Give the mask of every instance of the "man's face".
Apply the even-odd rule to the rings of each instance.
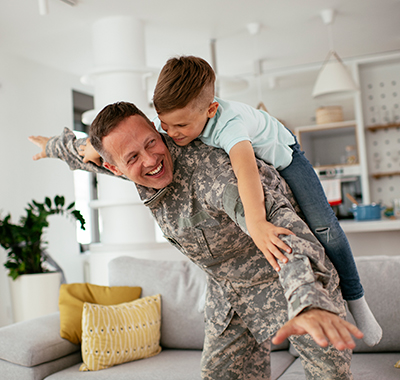
[[[214,117],[218,107],[218,103],[214,102],[205,110],[201,111],[197,108],[190,105],[183,108],[160,114],[158,116],[161,122],[161,126],[174,141],[178,146],[185,146],[195,139],[201,134],[207,123],[208,119]]]
[[[117,175],[124,175],[137,184],[151,188],[160,189],[165,187],[171,183],[173,176],[173,165],[170,153],[167,147],[164,143],[160,135],[142,116],[134,115],[123,120],[110,134],[103,138],[103,144],[105,151],[112,157],[114,164],[106,163],[103,165]]]

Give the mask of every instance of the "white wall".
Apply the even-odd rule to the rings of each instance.
[[[302,126],[314,125],[316,123],[315,119],[316,111],[319,107],[326,106],[337,105],[342,106],[343,112],[344,120],[352,120],[355,118],[353,101],[351,98],[339,99],[334,97],[319,99],[313,99],[311,95],[313,87],[317,77],[317,71],[309,71],[289,74],[284,77],[275,77],[275,87],[271,88],[268,82],[268,76],[264,75],[261,79],[262,87],[261,99],[259,99],[255,78],[249,78],[250,86],[246,90],[236,93],[231,93],[224,91],[222,86],[220,97],[243,102],[249,104],[255,108],[262,99],[269,113],[280,120],[287,127],[293,130],[297,127]]]
[[[10,212],[15,223],[21,216],[28,201],[35,199],[42,201],[45,196],[53,197],[57,194],[65,196],[68,203],[74,199],[73,178],[72,173],[60,160],[48,159],[35,162],[30,158],[40,150],[26,139],[30,135],[39,135],[50,136],[59,134],[64,126],[73,127],[72,100],[72,89],[86,92],[90,91],[80,83],[78,77],[40,65],[0,51],[0,156],[1,160],[0,173],[1,182],[0,191],[0,211],[3,216]],[[54,216],[49,219],[50,226],[45,235],[49,243],[48,251],[64,270],[68,282],[83,281],[82,257],[75,236],[75,223],[65,217]],[[8,281],[4,267],[0,265],[0,326],[11,323],[11,315],[8,291]],[[0,263],[5,261],[5,252],[0,250]]]

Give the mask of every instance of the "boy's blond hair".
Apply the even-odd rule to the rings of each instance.
[[[153,102],[157,113],[160,114],[183,108],[188,105],[199,108],[201,111],[206,108],[212,103],[214,96],[214,89],[216,76],[211,66],[202,58],[191,56],[183,56],[169,59],[161,71],[157,83],[154,93]]]

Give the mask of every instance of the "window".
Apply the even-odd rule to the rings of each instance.
[[[75,200],[76,208],[80,210],[86,221],[86,230],[84,231],[77,227],[77,239],[81,248],[81,252],[87,251],[91,243],[99,242],[99,232],[98,211],[95,209],[91,209],[89,205],[90,201],[97,199],[97,179],[95,174],[77,170],[74,174]],[[73,100],[74,132],[78,138],[87,136],[89,131],[89,126],[84,125],[81,120],[83,113],[94,108],[93,96],[72,90]]]

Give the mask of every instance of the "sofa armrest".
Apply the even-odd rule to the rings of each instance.
[[[41,317],[21,322],[0,328],[0,359],[12,363],[28,367],[32,367],[64,357],[80,350],[80,345],[76,345],[60,337],[60,325],[59,312]]]

